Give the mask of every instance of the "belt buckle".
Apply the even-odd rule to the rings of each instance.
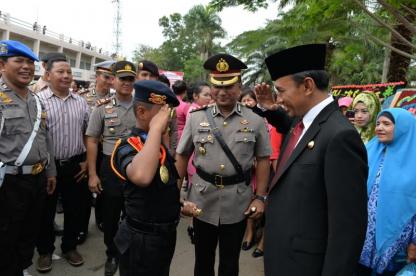
[[[31,174],[34,175],[36,175],[43,171],[44,166],[43,165],[42,163],[38,163],[32,166],[32,170]]]
[[[216,187],[222,189],[224,188],[223,181],[223,177],[220,175],[215,175],[214,179],[214,183]]]

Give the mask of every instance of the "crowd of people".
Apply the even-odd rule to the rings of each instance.
[[[192,217],[187,231],[195,249],[194,271],[188,275],[214,276],[217,247],[219,252],[217,276],[238,276],[240,252],[255,247],[251,255],[256,258],[264,256],[265,276],[395,275],[408,264],[416,262],[416,192],[415,188],[416,122],[415,115],[405,109],[389,108],[382,110],[379,98],[370,91],[363,91],[353,98],[347,97],[336,99],[328,92],[329,76],[325,69],[326,44],[301,45],[272,54],[264,60],[274,85],[263,83],[243,87],[241,76],[247,65],[235,57],[224,53],[208,57],[203,66],[209,73],[208,81],[201,80],[190,85],[183,81],[170,82],[152,61],[106,61],[95,65],[96,81],[89,89],[79,89],[74,82],[70,64],[62,53],[51,52],[41,58],[44,73],[36,83],[32,83],[37,56],[23,42],[2,40],[0,47],[0,276],[21,276],[32,263],[34,249],[39,257],[33,261],[38,272],[46,273],[52,270],[57,232],[55,218],[58,202],[62,202],[64,221],[61,246],[62,255],[72,267],[84,264],[84,259],[77,249],[87,239],[92,205],[94,206],[96,226],[103,232],[106,255],[104,275],[113,276],[118,270],[121,276],[146,275],[168,275],[176,244],[176,228],[182,216]]]

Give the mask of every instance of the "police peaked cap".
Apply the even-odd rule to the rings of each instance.
[[[154,80],[141,80],[135,82],[134,87],[135,91],[134,96],[134,100],[147,103],[161,105],[168,104],[174,107],[179,106],[179,101],[176,96],[170,88],[162,82]]]
[[[132,62],[126,61],[118,61],[112,65],[112,69],[113,75],[114,75],[119,78],[124,77],[135,77],[136,75],[136,70],[135,66]]]
[[[268,70],[271,76],[272,80],[277,80],[278,78],[306,71],[315,70],[325,70],[326,46],[325,44],[310,44],[298,46],[284,50],[268,56],[265,60]]]
[[[210,82],[215,85],[222,86],[226,86],[231,85],[239,81],[239,77],[241,74],[241,70],[247,69],[247,66],[241,61],[233,56],[228,54],[222,53],[210,57],[206,60],[203,66],[206,70],[210,70]]]
[[[0,57],[7,57],[20,56],[28,58],[34,61],[39,61],[38,57],[36,55],[29,47],[22,43],[18,41],[10,40],[0,40]]]
[[[103,72],[107,73],[112,74],[112,67],[116,62],[113,60],[108,60],[98,63],[94,64],[93,67],[94,67],[96,72]]]
[[[142,70],[150,72],[153,75],[158,77],[159,75],[159,70],[156,64],[148,60],[143,60],[138,63],[138,70]]]
[[[46,53],[40,60],[46,63],[50,60],[57,61],[67,61],[67,60],[66,56],[62,53],[58,52],[48,52],[50,53]]]

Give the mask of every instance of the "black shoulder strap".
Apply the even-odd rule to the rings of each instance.
[[[208,121],[212,127],[212,130],[214,135],[220,144],[224,152],[233,165],[238,174],[243,174],[243,171],[241,166],[227,145],[224,140],[221,133],[216,125],[211,113],[210,114],[209,109],[205,109],[205,111]]]

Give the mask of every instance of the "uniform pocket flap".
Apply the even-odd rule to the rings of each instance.
[[[237,133],[235,136],[235,141],[238,142],[242,142],[246,143],[251,142],[255,142],[256,140],[255,135],[251,133]]]
[[[106,127],[107,126],[116,126],[121,124],[121,120],[118,118],[113,118],[111,119],[105,119],[104,123]]]
[[[2,112],[4,118],[6,119],[10,119],[21,118],[25,117],[25,114],[23,110],[19,109],[4,109]]]
[[[208,134],[206,135],[195,135],[194,138],[194,142],[197,143],[203,144],[208,143],[213,143],[214,139],[214,136],[212,134]]]
[[[325,240],[317,239],[306,239],[294,238],[292,242],[292,248],[294,251],[307,253],[316,254],[320,254],[325,252],[326,248],[326,242]]]

